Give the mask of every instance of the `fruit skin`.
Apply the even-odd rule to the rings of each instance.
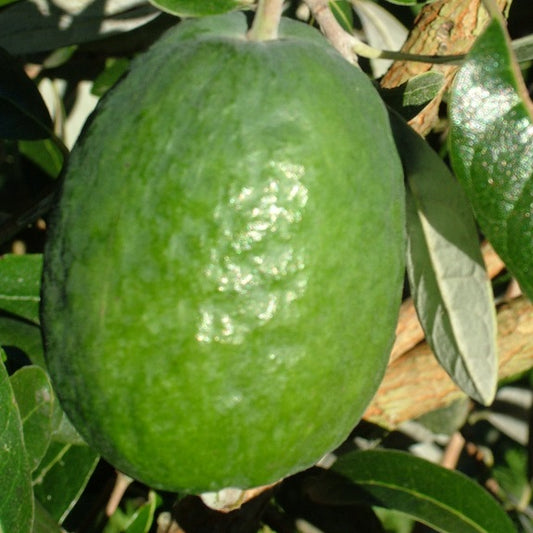
[[[44,263],[41,313],[47,364],[62,405],[81,435],[118,469],[154,487],[174,491],[201,492],[230,487],[246,488],[269,483],[308,467],[341,443],[357,422],[381,382],[394,332],[404,272],[404,219],[402,171],[383,104],[366,76],[343,60],[316,31],[296,22],[282,21],[280,41],[246,42],[246,18],[240,13],[186,22],[169,32],[135,62],[126,80],[104,97],[72,153],[59,203],[51,218]]]

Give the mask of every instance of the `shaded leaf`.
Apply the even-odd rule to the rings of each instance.
[[[336,19],[345,31],[352,32],[354,28],[354,17],[352,5],[349,1],[345,0],[334,0],[329,2],[329,5]]]
[[[23,427],[24,440],[30,465],[32,471],[38,466],[45,454],[51,440],[55,397],[47,374],[39,367],[34,365],[21,368],[10,377],[11,384],[18,406]]]
[[[533,117],[532,106],[512,52],[509,40],[500,20],[496,16],[476,41],[458,73],[452,88],[450,107],[450,154],[454,170],[469,198],[481,229],[529,298],[533,298]]]
[[[162,500],[160,496],[156,492],[151,490],[148,497],[148,501],[139,508],[130,519],[125,529],[125,533],[148,533],[153,523],[156,509],[161,504]]]
[[[14,55],[28,54],[53,50],[63,47],[104,38],[111,35],[130,31],[153,20],[160,12],[144,0],[83,0],[75,2],[54,2],[50,0],[26,0],[7,7],[0,18],[0,45]]]
[[[328,483],[317,484],[310,489],[311,497],[319,501],[341,504],[361,501],[402,512],[439,531],[449,533],[516,533],[513,524],[505,512],[491,495],[475,482],[463,474],[449,470],[408,453],[394,450],[370,450],[352,452],[340,457],[333,467],[333,471],[344,477],[336,480],[331,478]]]
[[[33,82],[26,74],[20,64],[4,50],[0,48],[0,99],[1,105],[0,138],[9,139],[39,139],[48,137],[52,128],[52,122],[47,108],[37,88]]]
[[[40,328],[36,325],[26,321],[7,316],[0,315],[0,344],[7,354],[7,365],[13,372],[17,368],[31,362],[45,368],[44,356],[42,340]]]
[[[42,258],[41,254],[12,255],[8,254],[0,257],[0,310],[14,314],[34,323],[39,324],[39,311]]]
[[[0,364],[0,503],[0,532],[5,533],[31,533],[33,518],[33,497],[31,487],[31,478],[30,467],[24,444],[22,425],[14,394],[4,364]]]
[[[81,495],[98,461],[98,455],[92,449],[85,445],[75,445],[59,443],[52,441],[39,467],[34,473],[34,493],[39,502],[54,519],[61,524]]]
[[[481,403],[490,404],[496,391],[497,375],[496,320],[491,287],[484,266],[472,212],[463,192],[444,163],[425,141],[403,122],[393,118],[393,130],[406,175],[407,251],[407,269],[411,290],[419,318],[427,339],[439,362],[458,386],[470,396]]]
[[[533,34],[532,34],[512,41],[512,46],[516,56],[517,61],[522,62],[533,60]]]
[[[368,42],[372,47],[383,50],[399,50],[406,40],[408,32],[401,22],[388,11],[378,4],[370,0],[352,0],[353,5],[356,12],[361,21],[364,33]],[[393,60],[381,59],[371,59],[372,70],[375,77],[381,77],[388,69]]]

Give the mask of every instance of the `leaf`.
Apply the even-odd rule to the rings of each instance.
[[[0,533],[31,533],[33,518],[33,497],[31,487],[31,478],[30,467],[24,444],[22,424],[13,391],[4,365],[0,363],[0,503]]]
[[[114,86],[121,77],[128,69],[130,64],[130,60],[126,58],[107,58],[105,68],[94,81],[91,91],[92,94],[99,97],[103,96],[110,88]]]
[[[412,78],[400,86],[390,89],[381,88],[380,92],[386,103],[401,115],[404,119],[409,120],[419,113],[430,101],[434,99],[442,88],[444,83],[444,77],[442,73],[434,71],[428,71]]]
[[[38,469],[34,473],[34,493],[39,502],[56,521],[62,523],[81,495],[99,459],[98,455],[92,449],[85,445],[75,445],[52,442]]]
[[[492,496],[470,478],[458,472],[449,470],[408,453],[394,450],[367,450],[350,452],[339,458],[332,468],[333,471],[344,476],[344,480],[331,480],[326,484],[321,485],[317,484],[310,489],[311,497],[321,502],[339,505],[364,501],[368,503],[402,512],[438,531],[449,533],[516,533],[511,520]]]
[[[329,6],[337,21],[341,25],[344,30],[348,32],[352,32],[354,27],[354,15],[352,5],[349,1],[345,0],[332,0],[329,2]]]
[[[511,50],[509,40],[499,18],[494,16],[487,28],[476,41],[457,75],[452,88],[450,107],[450,154],[453,168],[473,207],[480,228],[528,296],[533,298],[533,108]]]
[[[46,368],[44,357],[42,340],[40,328],[36,325],[23,320],[18,319],[0,314],[0,344],[7,354],[8,364],[13,367],[13,371],[17,368],[30,362]]]
[[[33,82],[26,74],[19,63],[4,50],[0,48],[0,100],[2,107],[0,126],[0,138],[9,139],[40,139],[48,137],[52,128],[52,122],[47,108],[37,88]]]
[[[491,287],[484,266],[472,212],[463,192],[444,163],[425,141],[403,122],[393,116],[393,131],[403,164],[406,177],[407,251],[407,269],[411,290],[419,318],[429,343],[441,365],[460,388],[477,401],[488,404],[494,399],[497,381],[496,319]]]
[[[57,143],[50,139],[42,139],[44,140],[26,141],[21,141],[18,143],[20,153],[22,154],[45,172],[50,178],[57,178],[63,166],[64,156]]]
[[[512,45],[516,58],[518,62],[523,62],[533,60],[533,34],[531,34],[521,38],[513,40]]]
[[[434,0],[386,0],[390,3],[398,5],[407,6],[411,5],[414,6],[420,6],[434,2],[436,1]]]
[[[150,0],[150,3],[156,7],[170,14],[182,17],[195,17],[212,15],[224,13],[239,9],[247,9],[251,8],[255,0],[216,0],[198,2],[198,0]]]
[[[26,0],[12,5],[3,10],[0,20],[0,45],[13,55],[22,55],[54,50],[63,47],[104,38],[114,34],[128,32],[153,20],[160,12],[144,0],[82,0],[74,2],[65,1],[61,2],[49,0]]]
[[[378,4],[370,0],[352,0],[353,5],[356,12],[361,21],[364,33],[370,45],[375,48],[383,50],[399,50],[406,40],[408,32],[406,28],[388,11]],[[377,59],[372,59],[371,62],[373,73],[376,78],[381,77],[388,69],[393,60]]]
[[[50,382],[46,373],[39,367],[33,365],[21,368],[10,377],[11,384],[18,406],[23,427],[24,440],[31,470],[37,468],[45,454],[50,442],[52,433],[55,398]]]
[[[33,528],[31,533],[65,533],[58,524],[43,507],[38,500],[34,500],[35,510],[35,514]]]
[[[0,310],[17,315],[35,324],[39,324],[39,311],[42,259],[42,255],[38,254],[14,255],[7,254],[0,258]]]
[[[153,523],[156,509],[161,504],[162,500],[160,496],[156,492],[151,490],[148,496],[148,501],[139,508],[130,519],[125,529],[125,533],[148,533]]]

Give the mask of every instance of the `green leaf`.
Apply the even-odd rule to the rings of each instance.
[[[99,457],[92,449],[85,445],[75,445],[60,443],[52,441],[39,467],[34,473],[34,493],[39,502],[56,521],[62,523],[81,495],[98,461]]]
[[[444,78],[443,74],[435,71],[430,71],[418,75],[399,86],[391,89],[381,89],[380,91],[386,103],[396,111],[404,118],[408,120],[418,114],[430,101],[434,99],[442,88],[444,83]]]
[[[0,257],[0,310],[16,315],[36,324],[39,324],[39,311],[42,258],[41,254],[8,255]]]
[[[13,366],[13,370],[29,362],[30,361],[44,368],[46,367],[44,357],[42,340],[40,328],[36,325],[26,321],[7,316],[0,315],[0,344],[7,354],[8,364]]]
[[[19,152],[43,170],[46,174],[52,178],[57,178],[63,166],[64,156],[56,141],[49,139],[32,141],[19,141]]]
[[[329,2],[329,6],[335,17],[337,21],[342,27],[345,31],[349,32],[353,32],[354,24],[354,17],[352,5],[349,1],[345,0],[333,0]]]
[[[35,512],[33,528],[31,533],[64,533],[64,532],[59,525],[50,515],[38,500],[34,500]]]
[[[113,87],[123,74],[127,71],[130,64],[130,60],[125,58],[107,58],[105,68],[101,74],[95,79],[91,90],[92,94],[101,97],[112,87]]]
[[[0,533],[31,533],[33,518],[33,497],[31,487],[31,476],[30,467],[24,444],[22,425],[14,394],[4,365],[0,363],[0,503]]]
[[[52,128],[52,122],[47,108],[37,88],[33,82],[26,74],[19,63],[4,50],[0,48],[0,100],[2,107],[0,126],[0,138],[9,139],[40,139],[48,137]]]
[[[449,470],[405,452],[393,450],[368,450],[352,452],[340,457],[332,467],[333,471],[343,476],[345,480],[331,480],[328,484],[311,488],[311,497],[326,503],[339,505],[364,501],[379,506],[402,512],[438,531],[449,533],[516,533],[511,520],[492,496],[470,478],[458,472]]]
[[[46,373],[39,367],[33,365],[21,368],[10,377],[11,384],[18,406],[23,426],[24,439],[31,470],[37,468],[45,454],[50,442],[52,433],[55,398],[50,382]]]
[[[533,113],[530,101],[511,49],[509,40],[500,20],[494,17],[489,25],[476,41],[457,75],[452,88],[450,107],[450,152],[453,168],[469,198],[481,229],[529,298],[533,298]]]
[[[220,14],[239,9],[249,9],[254,4],[255,0],[206,0],[199,2],[196,0],[150,0],[151,4],[165,12],[182,17],[195,17]]]
[[[494,399],[497,381],[496,319],[491,287],[484,266],[472,212],[464,193],[444,163],[425,141],[399,119],[392,118],[393,130],[406,175],[407,251],[407,269],[411,290],[419,318],[429,343],[441,365],[460,388],[477,401],[488,405]]]
[[[148,533],[153,523],[156,509],[161,504],[162,500],[160,496],[154,491],[149,491],[148,501],[139,508],[130,519],[123,533]]]

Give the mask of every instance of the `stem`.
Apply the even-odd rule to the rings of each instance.
[[[264,41],[277,39],[278,35],[278,27],[280,22],[283,5],[283,0],[259,0],[257,9],[250,29],[247,36],[249,40],[256,41]]]
[[[370,59],[389,59],[438,64],[442,63],[449,64],[460,63],[464,57],[463,55],[430,55],[412,54],[403,52],[387,50],[382,50],[372,47],[351,34],[344,30],[335,17],[329,6],[329,0],[305,0],[305,1],[324,34],[335,48],[352,64],[357,65],[357,56],[364,57]]]

